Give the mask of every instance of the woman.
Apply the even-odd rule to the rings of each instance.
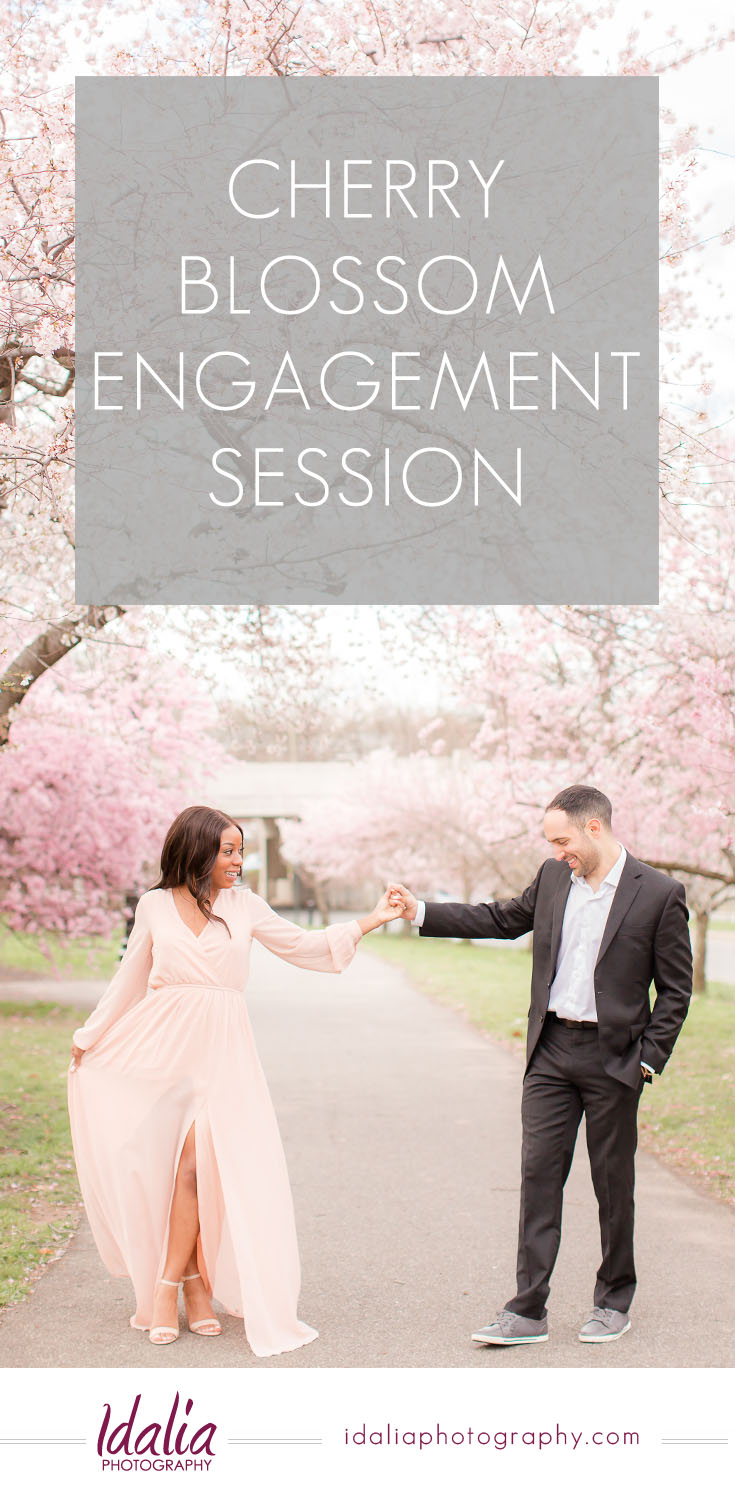
[[[368,917],[309,932],[276,914],[258,894],[235,886],[242,864],[242,831],[225,813],[197,805],[183,810],[169,829],[162,850],[160,883],[141,897],[124,957],[111,983],[86,1024],[74,1032],[69,1079],[69,1104],[74,1150],[85,1207],[103,1261],[111,1274],[131,1276],[138,1302],[130,1325],[148,1331],[152,1343],[169,1343],[178,1337],[178,1287],[181,1282],[190,1329],[207,1337],[222,1333],[209,1299],[215,1295],[230,1312],[243,1318],[252,1352],[263,1357],[298,1348],[318,1335],[296,1317],[300,1272],[290,1189],[277,1123],[252,1036],[243,996],[252,938],[299,967],[338,973],[352,960],[360,936],[401,914],[385,894]]]

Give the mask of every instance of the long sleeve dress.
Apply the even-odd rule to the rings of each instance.
[[[181,918],[171,890],[149,890],[139,901],[128,945],[118,970],[88,1021],[74,1033],[74,1043],[85,1051],[79,1067],[69,1072],[69,1108],[74,1152],[83,1199],[96,1244],[109,1273],[132,1278],[137,1304],[132,1326],[144,1329],[151,1327],[154,1290],[165,1266],[169,1217],[177,1167],[187,1132],[194,1123],[200,1230],[196,1257],[206,1288],[230,1313],[242,1317],[253,1353],[269,1357],[312,1341],[318,1333],[297,1318],[300,1268],[290,1187],[277,1121],[254,1042],[244,999],[253,937],[283,959],[305,969],[339,973],[351,961],[362,932],[356,920],[309,932],[276,914],[258,894],[237,887],[219,893],[212,908],[229,926],[211,921],[197,937]]]

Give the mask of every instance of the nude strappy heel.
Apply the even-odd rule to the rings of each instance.
[[[190,1331],[197,1333],[203,1336],[215,1336],[222,1333],[222,1329],[217,1319],[213,1316],[188,1323]],[[200,1278],[200,1273],[192,1273],[182,1278],[183,1281]]]
[[[160,1345],[170,1344],[179,1338],[179,1328],[170,1327],[165,1325],[158,1325],[151,1328],[149,1332],[149,1339],[153,1344]],[[181,1283],[177,1281],[171,1281],[164,1278],[159,1278],[159,1284],[178,1287]],[[154,1335],[168,1335],[168,1337],[157,1337]]]

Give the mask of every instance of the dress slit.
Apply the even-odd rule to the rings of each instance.
[[[196,1147],[196,1129],[197,1117],[195,1112],[182,1132],[177,1148],[169,1195],[169,1199],[162,1250],[158,1263],[155,1280],[156,1284],[160,1279],[164,1270],[168,1252],[171,1213],[176,1184],[176,1180],[186,1139],[190,1129],[194,1126],[195,1130],[195,1149]]]
[[[195,1145],[196,1143],[196,1125],[197,1117],[195,1112],[191,1118],[180,1136],[175,1156],[175,1160],[171,1183],[162,1249],[157,1265],[152,1287],[149,1294],[151,1304],[155,1293],[155,1289],[163,1274],[167,1256],[170,1231],[170,1220],[177,1175],[186,1138],[193,1124],[195,1128]],[[131,1327],[144,1331],[148,1331],[151,1325],[145,1325],[136,1321],[137,1314],[133,1314],[129,1320]],[[197,1253],[198,1251],[200,1235],[197,1241]]]

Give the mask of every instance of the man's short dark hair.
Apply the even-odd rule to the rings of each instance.
[[[587,785],[577,784],[563,790],[554,797],[544,811],[560,810],[565,812],[572,822],[582,827],[592,818],[597,818],[603,826],[611,828],[612,807],[609,799],[597,789]]]

